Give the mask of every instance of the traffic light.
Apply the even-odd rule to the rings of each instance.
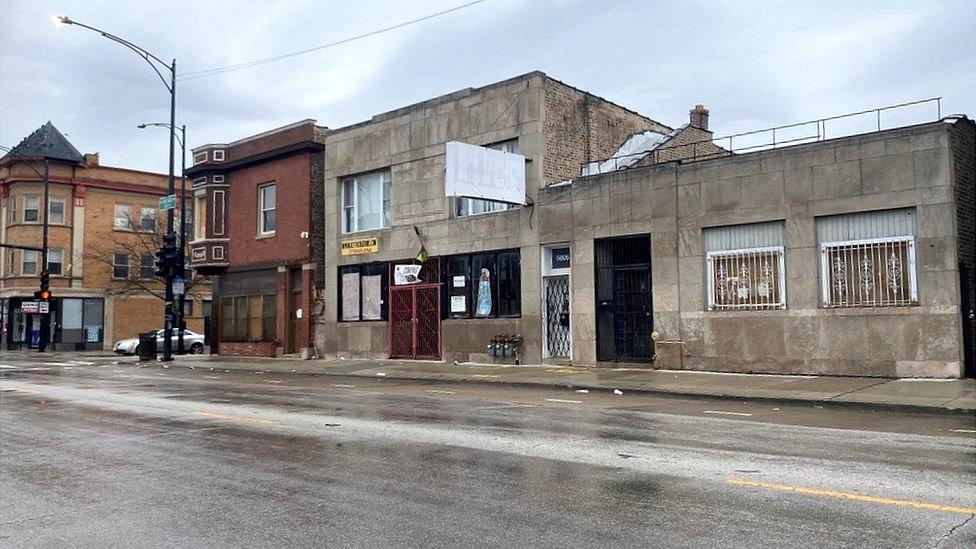
[[[40,290],[37,292],[35,297],[42,300],[49,300],[51,296],[51,291],[50,293],[49,286],[50,280],[48,270],[43,270],[40,275]]]
[[[162,247],[155,252],[155,276],[166,279],[173,274],[177,274],[178,251],[175,245],[175,236],[170,234],[164,235],[164,241]]]

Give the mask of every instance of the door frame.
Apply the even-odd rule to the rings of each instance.
[[[402,285],[398,286],[391,284],[388,289],[388,300],[390,309],[388,313],[387,327],[389,346],[389,358],[394,359],[427,360],[440,360],[443,355],[443,337],[441,307],[441,283],[419,283],[418,284]],[[436,307],[434,311],[435,323],[437,335],[436,356],[418,355],[418,339],[419,335],[417,298],[418,290],[431,290],[436,296]],[[394,354],[393,330],[395,313],[392,309],[394,302],[394,294],[398,292],[410,293],[411,311],[411,351],[409,356],[399,355]]]
[[[572,321],[573,303],[572,268],[572,252],[573,248],[571,241],[562,243],[548,244],[543,245],[541,256],[541,280],[540,303],[542,330],[542,359],[553,359],[558,360],[573,359],[573,325]],[[569,357],[558,357],[550,355],[548,341],[548,329],[546,287],[546,282],[549,277],[566,276],[568,285],[570,318],[569,339]],[[552,251],[558,248],[569,248],[570,258],[570,266],[563,268],[553,268]]]
[[[649,233],[594,239],[594,321],[596,352],[596,362],[633,363],[652,363],[654,359],[653,341],[651,345],[651,357],[621,357],[618,352],[616,327],[617,319],[617,299],[616,276],[618,269],[623,270],[647,267],[648,293],[648,305],[651,329],[646,336],[650,339],[654,328],[653,269],[653,256],[651,236]],[[612,257],[609,265],[601,266],[598,260],[599,246],[603,244],[612,246],[612,242],[640,238],[646,238],[648,247],[648,259],[646,263],[626,263],[616,264]],[[613,294],[611,310],[613,331],[610,343],[613,349],[613,357],[601,359],[600,354],[601,336],[600,319],[601,306],[599,285],[601,268],[609,268],[611,274],[610,278],[611,288]]]

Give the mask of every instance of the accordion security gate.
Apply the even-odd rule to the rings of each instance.
[[[422,284],[408,286],[390,287],[390,358],[429,359],[440,359],[440,288],[438,284]]]

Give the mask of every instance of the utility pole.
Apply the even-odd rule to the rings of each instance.
[[[42,251],[40,285],[38,296],[44,301],[48,301],[47,308],[40,311],[41,319],[38,352],[42,353],[46,352],[47,345],[50,338],[50,310],[48,282],[48,242],[49,212],[49,161],[45,156],[44,161],[44,175],[43,179],[44,195],[42,234]]]
[[[178,324],[177,322],[178,336],[178,341],[177,352],[181,355],[185,353],[184,334],[185,322],[186,266],[185,256],[186,248],[186,231],[185,227],[186,219],[186,191],[185,187],[186,179],[185,175],[186,163],[186,128],[185,124],[181,126],[181,150],[182,154],[181,179],[180,220],[179,251],[178,255],[179,265],[177,270],[183,280],[183,291],[179,297],[179,308],[177,312]]]
[[[165,299],[165,320],[163,350],[162,361],[172,361],[172,335],[174,315],[173,307],[174,295],[173,291],[174,265],[170,265],[166,278]],[[168,193],[171,197],[175,193],[174,170],[175,136],[176,80],[176,60],[173,58],[170,70],[171,74],[170,92],[171,98],[169,155]],[[174,210],[169,208],[167,216],[167,233],[164,242],[164,246],[173,246],[175,242],[174,227]],[[173,257],[170,252],[167,257]]]

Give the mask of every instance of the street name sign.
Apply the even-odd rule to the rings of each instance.
[[[175,209],[176,199],[175,195],[168,195],[160,198],[159,201],[159,209],[164,211],[167,210],[171,210]]]

